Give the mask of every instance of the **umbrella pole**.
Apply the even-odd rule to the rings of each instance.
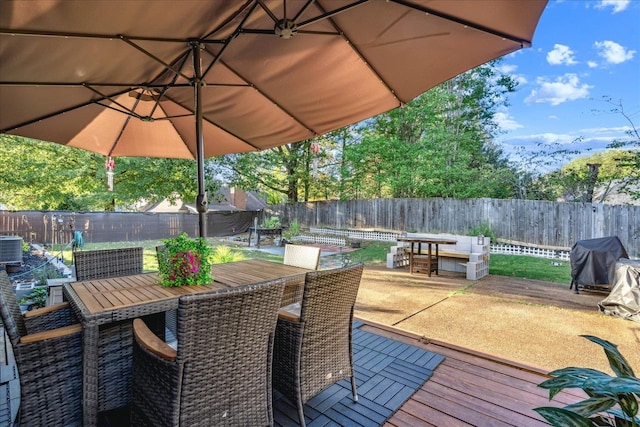
[[[199,237],[207,238],[206,212],[208,211],[204,172],[204,151],[203,122],[202,101],[201,94],[202,90],[201,59],[200,51],[201,47],[199,41],[193,41],[191,44],[193,54],[194,76],[193,84],[194,88],[195,112],[196,146],[197,177],[198,191],[196,202],[196,207],[199,217]]]

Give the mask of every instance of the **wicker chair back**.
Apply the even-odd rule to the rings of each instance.
[[[301,426],[304,425],[303,405],[312,397],[328,386],[346,378],[351,378],[353,398],[357,400],[353,367],[352,344],[352,330],[353,312],[363,270],[362,263],[347,267],[307,273],[302,298],[299,321],[278,320],[274,350],[274,387],[292,402],[297,403]]]
[[[179,302],[177,332],[177,354],[175,363],[160,359],[136,342],[134,346],[132,425],[223,425],[252,426],[273,425],[271,386],[271,364],[274,332],[284,284],[283,279],[217,292],[182,296]]]
[[[317,270],[319,263],[321,249],[316,247],[308,246],[287,244],[285,247],[284,259],[283,263],[289,265],[308,269]]]
[[[57,426],[80,425],[82,421],[82,334],[80,330],[51,336],[46,339],[32,339],[25,343],[21,342],[21,338],[27,335],[27,328],[17,305],[16,299],[5,271],[0,271],[0,317],[6,331],[10,338],[19,375],[20,387],[20,413],[17,419],[17,426]],[[45,312],[42,320],[33,322],[29,326],[33,333],[43,331],[36,326],[47,326],[46,331],[68,325],[67,320],[71,318],[70,314],[63,316],[55,313]],[[59,324],[61,320],[67,324]]]
[[[101,250],[81,251],[77,251],[73,254],[76,273],[76,280],[80,281],[84,280],[106,278],[139,274],[143,272],[143,247],[132,247],[130,248],[124,248]]]
[[[5,270],[0,270],[0,296],[2,299],[2,310],[6,312],[3,315],[3,323],[4,323],[10,338],[12,345],[19,341],[20,337],[27,334],[27,329],[17,301],[15,293]],[[7,316],[5,321],[5,315]]]

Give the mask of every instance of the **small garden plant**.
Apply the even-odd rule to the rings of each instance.
[[[62,277],[61,273],[52,265],[48,264],[34,272],[34,278],[40,286],[47,286],[47,279],[56,279]]]
[[[279,218],[275,216],[271,216],[273,217],[265,218],[263,221],[263,228],[277,228],[281,227],[281,224]]]
[[[288,229],[289,230],[284,231],[283,234],[284,238],[288,241],[292,241],[292,238],[300,233],[300,228],[299,224],[297,220],[293,220],[295,221],[292,221]]]
[[[581,336],[603,347],[611,368],[616,375],[616,378],[594,369],[570,367],[550,372],[553,378],[543,382],[538,386],[549,390],[550,401],[559,392],[567,388],[576,388],[584,390],[589,398],[562,408],[554,407],[541,407],[533,409],[554,426],[599,426],[636,427],[640,426],[640,419],[638,415],[640,392],[640,381],[635,375],[625,358],[619,353],[615,344],[597,337],[586,335]]]
[[[246,259],[242,253],[234,251],[228,246],[217,246],[214,251],[211,259],[213,264],[219,264],[240,261]]]
[[[20,306],[27,306],[29,311],[30,310],[44,307],[46,303],[47,295],[47,287],[36,287],[33,291],[18,301]]]

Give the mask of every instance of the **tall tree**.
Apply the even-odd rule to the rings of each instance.
[[[285,145],[261,152],[229,155],[219,157],[213,160],[216,172],[220,174],[230,185],[247,190],[261,190],[267,192],[270,202],[277,203],[285,200],[297,203],[300,197],[299,190],[304,189],[309,179],[311,155],[310,153],[311,141],[308,140]]]
[[[2,170],[0,177],[0,202],[10,209],[83,210],[113,210],[115,205],[125,208],[141,201],[156,202],[166,198],[174,199],[194,200],[197,192],[195,162],[188,160],[140,158],[115,158],[114,192],[108,191],[104,157],[91,152],[11,135],[0,135],[0,163]],[[211,189],[216,190],[213,181],[209,178]]]
[[[425,93],[403,107],[375,117],[364,134],[360,143],[349,146],[345,155],[356,169],[355,176],[359,178],[359,186],[367,191],[370,196],[381,197],[482,197],[508,196],[513,193],[510,182],[511,172],[500,149],[492,142],[498,128],[493,119],[498,107],[506,102],[506,94],[515,90],[515,82],[507,76],[500,75],[494,62],[465,73]]]

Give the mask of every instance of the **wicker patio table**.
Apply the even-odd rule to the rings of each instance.
[[[65,284],[62,291],[83,324],[83,426],[96,426],[98,411],[124,405],[130,393],[131,342],[130,337],[131,324],[134,318],[149,316],[156,322],[156,332],[164,329],[164,312],[177,309],[180,295],[219,290],[229,287],[241,286],[284,277],[292,285],[304,280],[305,273],[312,270],[266,261],[252,260],[223,264],[216,264],[212,268],[215,283],[199,286],[187,286],[168,288],[160,285],[157,273],[148,273],[104,279],[89,280]],[[102,392],[101,402],[99,378],[107,375],[116,375],[122,377],[126,392]],[[109,359],[110,363],[103,363],[99,360],[101,356]],[[126,335],[126,339],[122,339],[118,334]],[[113,350],[108,349],[110,345],[114,346]]]

